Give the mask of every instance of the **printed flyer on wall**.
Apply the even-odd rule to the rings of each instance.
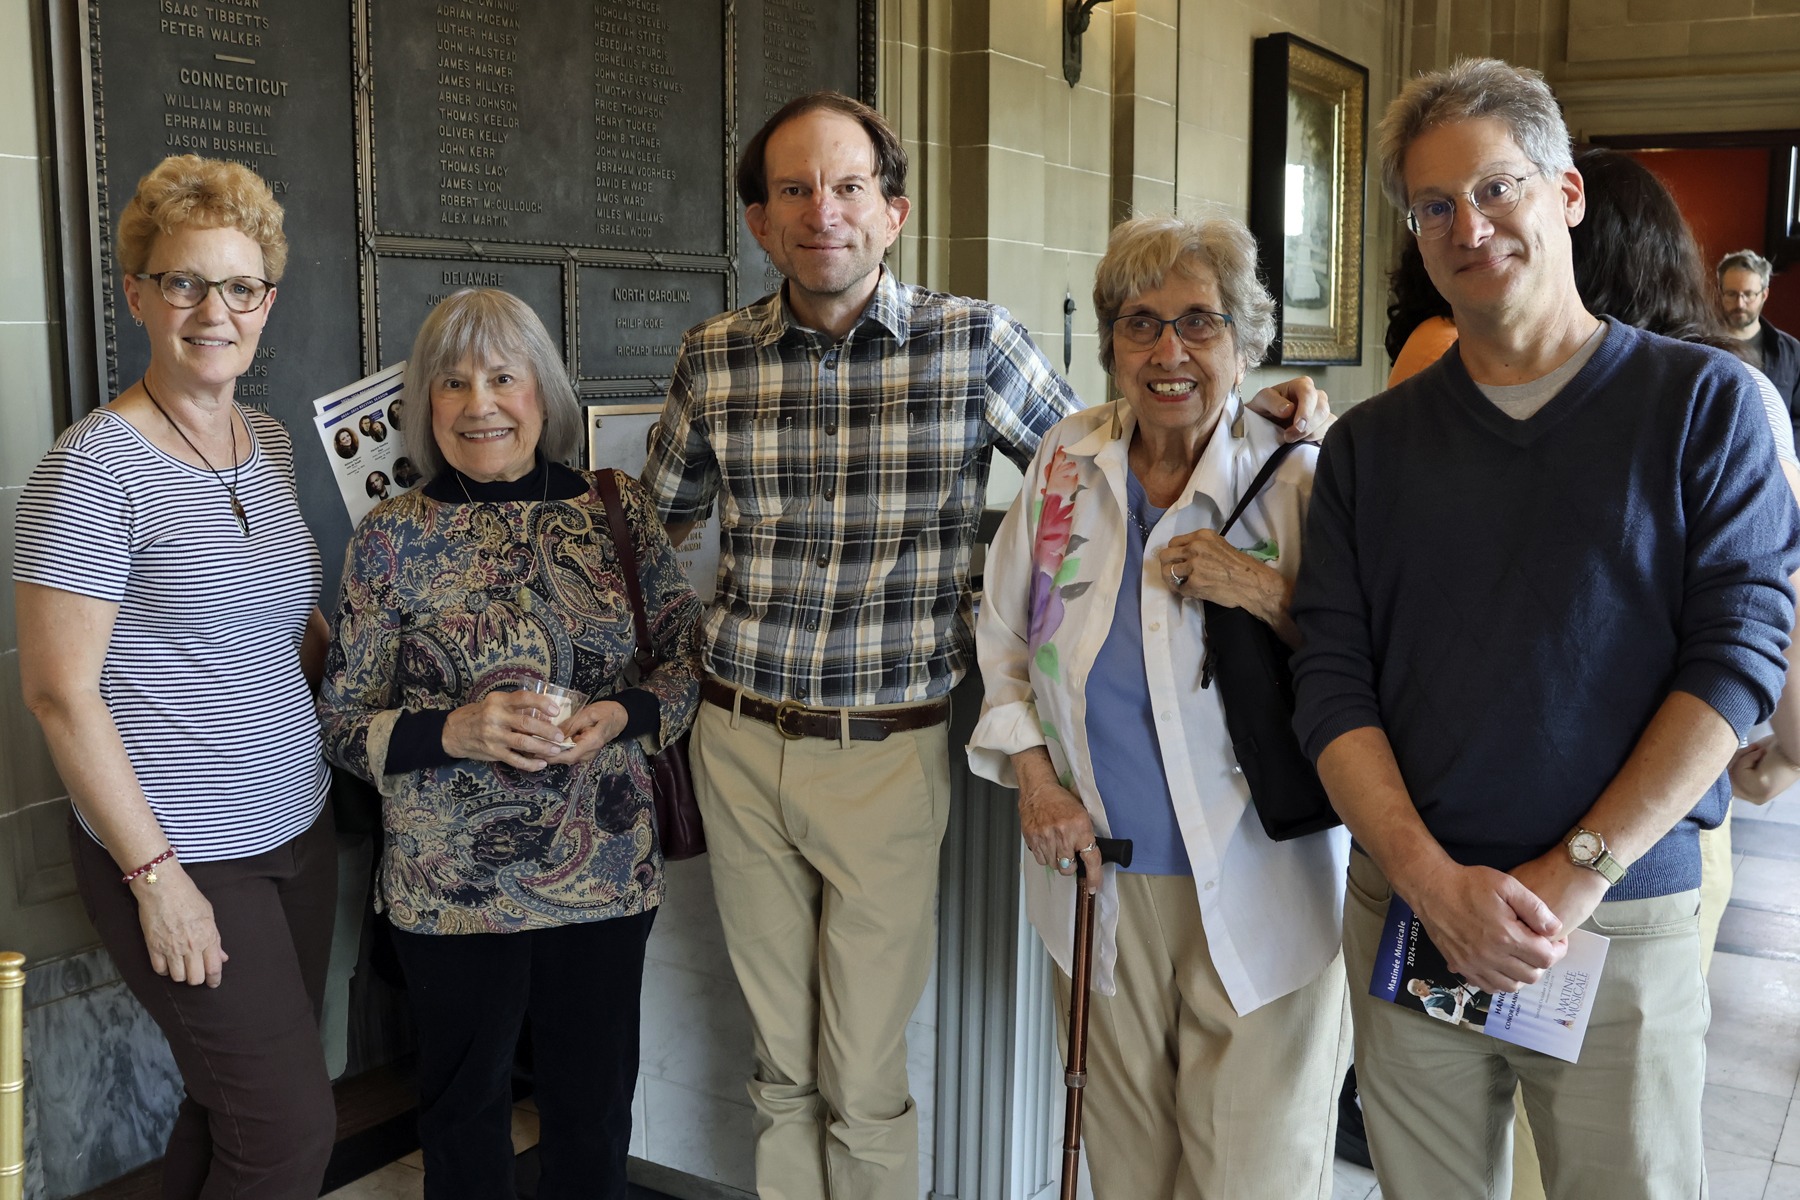
[[[314,401],[315,423],[353,526],[378,502],[411,489],[421,481],[421,473],[405,455],[402,431],[407,417],[401,395],[405,365],[404,360]]]
[[[1450,970],[1408,904],[1396,894],[1391,900],[1370,982],[1370,994],[1436,1019],[1571,1062],[1578,1061],[1610,942],[1608,938],[1580,928],[1570,933],[1567,954],[1536,983],[1515,994],[1493,994],[1476,989]]]

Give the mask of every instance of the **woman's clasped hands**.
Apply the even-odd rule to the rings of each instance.
[[[453,757],[503,763],[521,770],[538,771],[549,765],[573,765],[586,762],[620,734],[629,716],[617,701],[601,700],[585,705],[559,727],[553,707],[564,702],[533,691],[496,691],[450,712],[442,733],[444,750]]]

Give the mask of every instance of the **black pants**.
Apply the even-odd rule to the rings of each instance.
[[[521,1025],[529,1015],[540,1127],[540,1200],[623,1200],[639,1050],[640,998],[646,944],[655,910],[640,915],[510,934],[422,935],[395,930],[393,939],[406,979],[418,1035],[419,1119],[427,1200],[506,1200],[514,1195],[510,1078]]]

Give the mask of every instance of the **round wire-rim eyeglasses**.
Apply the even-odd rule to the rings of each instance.
[[[1416,237],[1427,239],[1444,236],[1454,224],[1456,202],[1465,198],[1476,212],[1491,220],[1512,212],[1523,198],[1525,182],[1544,173],[1540,170],[1523,175],[1503,172],[1484,177],[1469,191],[1427,198],[1410,204],[1406,212],[1406,225]]]

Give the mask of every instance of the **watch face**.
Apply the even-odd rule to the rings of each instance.
[[[1600,836],[1590,831],[1583,830],[1576,833],[1568,842],[1571,857],[1580,863],[1589,864],[1597,860],[1602,851],[1602,844]]]

